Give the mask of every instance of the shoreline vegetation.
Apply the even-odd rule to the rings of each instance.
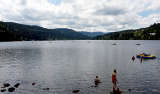
[[[44,41],[63,40],[160,40],[160,23],[156,23],[148,27],[139,29],[127,30],[115,32],[109,33],[91,32],[93,33],[87,32],[78,32],[74,30],[66,28],[63,28],[49,29],[38,26],[31,25],[27,25],[10,22],[4,22],[0,21],[0,42],[15,41]]]
[[[139,29],[127,30],[116,32],[111,33],[102,35],[103,36],[97,36],[96,39],[99,40],[160,40],[160,23],[156,23],[148,27]]]

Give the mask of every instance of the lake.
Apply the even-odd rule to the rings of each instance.
[[[126,41],[118,40],[108,40],[104,41],[98,40],[70,40],[66,41],[34,41],[12,42],[0,42],[0,87],[5,83],[10,83],[12,87],[15,83],[21,83],[20,87],[15,90],[14,94],[73,94],[71,90],[78,89],[81,91],[77,94],[109,94],[112,88],[112,84],[111,79],[113,69],[117,69],[118,86],[124,91],[124,94],[160,94],[160,58],[160,41],[152,40],[145,41],[133,40]],[[140,64],[140,60],[136,58],[134,62],[131,61],[131,57],[144,52],[150,53],[158,57],[157,59],[151,60],[144,60]],[[94,83],[95,76],[98,75],[102,82],[98,87],[91,87]],[[32,87],[32,82],[37,83]],[[42,90],[45,88],[49,88],[49,90]],[[113,43],[117,43],[117,45],[112,45]],[[9,92],[5,92],[5,94],[10,94]],[[131,92],[127,91],[131,88]],[[135,45],[139,43],[142,45]]]

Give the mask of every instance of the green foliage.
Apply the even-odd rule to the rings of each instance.
[[[27,41],[34,40],[67,40],[65,39],[69,40],[74,39],[72,40],[77,39],[89,39],[89,37],[82,34],[71,29],[62,28],[56,29],[48,29],[37,26],[33,26],[20,24],[7,22],[0,22],[0,41],[19,41],[23,40]]]
[[[51,29],[47,29],[42,27],[36,26],[25,25],[21,24],[6,22],[0,22],[0,41],[19,41],[26,40],[24,41],[36,40],[77,40],[81,39],[82,40],[87,39],[91,39],[91,38],[86,35],[83,34],[79,32],[73,31],[75,30],[65,28]],[[92,39],[105,40],[159,40],[160,38],[160,24],[158,23],[159,24],[154,24],[149,27],[135,30],[128,30],[117,32],[110,33],[103,35],[98,36]]]
[[[149,27],[135,30],[128,30],[117,32],[115,32],[107,34],[100,36],[98,36],[94,39],[103,40],[159,40],[160,38],[160,23],[156,23],[158,24],[154,24]]]

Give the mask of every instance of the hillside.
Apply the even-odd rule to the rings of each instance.
[[[0,41],[19,41],[26,40],[24,41],[37,40],[84,40],[89,39],[106,40],[159,40],[160,38],[160,23],[154,24],[146,28],[144,28],[133,30],[126,30],[117,32],[109,33],[105,34],[100,32],[77,32],[71,29],[63,28],[49,29],[37,26],[20,24],[16,23],[8,22],[1,22],[0,20]]]
[[[29,25],[25,25],[16,23],[8,22],[0,22],[0,41],[19,41],[23,40],[27,41],[32,40],[73,40],[77,39],[75,40],[84,39],[89,39],[89,37],[73,30],[71,29],[63,28],[51,29],[47,29],[42,27]]]
[[[94,37],[106,34],[102,32],[88,32],[82,31],[79,33],[83,33],[82,34],[90,37]]]
[[[160,40],[160,23],[156,23],[158,24],[154,24],[146,28],[144,28],[133,30],[127,30],[116,32],[111,33],[100,36],[95,37],[95,39],[102,40]]]

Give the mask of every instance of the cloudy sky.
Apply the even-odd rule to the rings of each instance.
[[[107,32],[111,32],[128,29],[132,29],[149,26],[150,25],[156,22],[156,23],[160,22],[160,0],[0,0],[0,21],[11,22],[15,22],[25,24],[42,26],[48,28],[69,28],[80,31],[87,31],[94,32],[98,31]]]

